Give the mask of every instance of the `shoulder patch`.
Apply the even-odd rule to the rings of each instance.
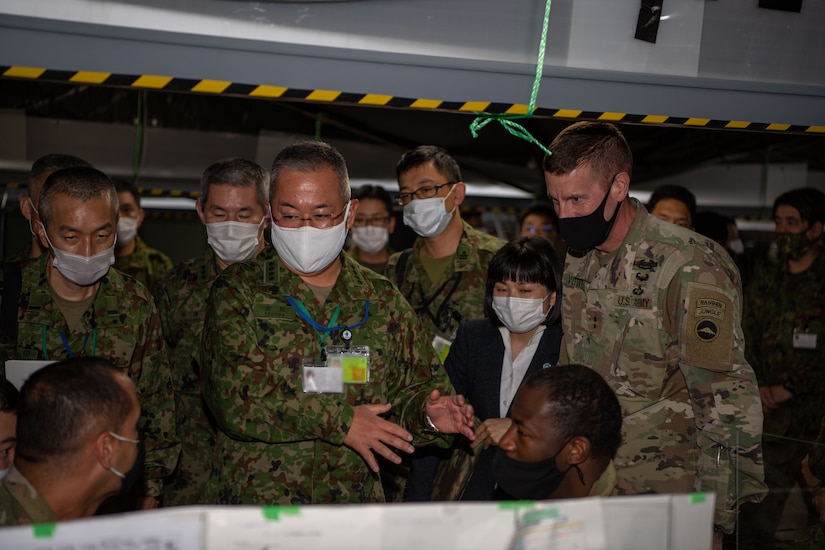
[[[720,292],[715,286],[699,283],[686,283],[687,289],[685,299],[685,317],[681,332],[683,340],[682,345],[682,354],[686,361],[702,365],[710,365],[730,362],[733,345],[734,325],[733,304],[731,298]]]

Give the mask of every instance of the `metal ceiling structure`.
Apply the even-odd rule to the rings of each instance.
[[[260,151],[267,135],[321,137],[363,153],[350,164],[354,178],[392,177],[393,162],[404,149],[426,142],[446,146],[472,173],[539,193],[541,151],[491,124],[474,140],[467,129],[476,111],[523,112],[533,82],[544,1],[468,0],[379,0],[325,4],[186,0],[67,0],[58,6],[44,0],[5,0],[0,15],[0,110],[21,115],[27,143],[0,145],[0,167],[14,171],[37,157],[45,144],[52,148],[62,145],[47,139],[57,125],[69,122],[98,124],[76,139],[90,140],[89,149],[111,140],[111,132],[135,126],[140,111],[150,134],[186,132],[255,137],[254,153],[264,165],[275,155]],[[586,118],[621,121],[636,156],[635,181],[642,186],[706,164],[763,163],[804,164],[811,173],[825,173],[825,39],[819,29],[825,18],[825,3],[805,1],[802,15],[758,9],[755,1],[733,0],[666,5],[657,45],[632,40],[638,0],[618,0],[607,5],[593,0],[557,0],[553,5],[548,31],[547,54],[537,102],[539,116],[524,121],[526,128],[544,144],[573,119]],[[113,165],[114,171],[129,172],[129,163],[90,158],[97,165]],[[205,167],[215,157],[192,161]],[[184,158],[186,143],[176,142]]]

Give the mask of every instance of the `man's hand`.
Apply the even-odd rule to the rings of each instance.
[[[809,454],[806,454],[801,463],[801,470],[802,476],[806,484],[810,488],[815,487],[821,483],[821,480],[815,477],[812,473],[809,466]]]
[[[159,499],[154,497],[147,497],[142,498],[138,503],[139,509],[144,510],[149,510],[158,508],[159,504]]]
[[[411,434],[396,424],[382,418],[378,415],[389,412],[391,405],[387,404],[373,404],[369,405],[361,405],[354,407],[355,414],[352,423],[343,442],[362,456],[372,471],[379,472],[379,467],[373,452],[377,453],[395,464],[401,463],[401,458],[392,451],[389,446],[410,453],[414,452],[414,448],[410,443],[413,438]]]
[[[475,431],[475,440],[471,446],[476,447],[483,444],[485,449],[488,449],[491,445],[498,446],[501,439],[512,423],[511,418],[490,418],[483,421]]]
[[[793,398],[793,394],[781,385],[774,385],[772,386],[760,386],[759,390],[762,403],[763,413],[767,414],[777,408],[780,404]]]
[[[434,390],[427,399],[424,410],[438,430],[444,433],[461,433],[472,441],[476,438],[472,430],[474,414],[473,407],[466,402],[463,396],[459,395],[441,396],[439,390]]]

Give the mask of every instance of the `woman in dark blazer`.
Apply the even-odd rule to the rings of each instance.
[[[460,500],[493,500],[495,484],[492,475],[494,448],[512,423],[507,415],[520,383],[531,372],[556,365],[561,343],[560,310],[562,286],[562,263],[550,241],[539,237],[524,237],[509,243],[497,252],[489,265],[485,296],[485,318],[466,322],[460,326],[444,365],[458,394],[464,395],[473,406],[481,423],[476,429],[476,439],[472,444],[484,446]]]

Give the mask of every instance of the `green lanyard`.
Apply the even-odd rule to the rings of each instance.
[[[302,319],[309,323],[318,336],[322,350],[323,349],[325,340],[332,330],[337,330],[336,323],[342,307],[339,304],[335,309],[329,324],[325,328],[312,319],[312,318],[308,311],[300,300],[292,299],[289,297],[288,301]]]

